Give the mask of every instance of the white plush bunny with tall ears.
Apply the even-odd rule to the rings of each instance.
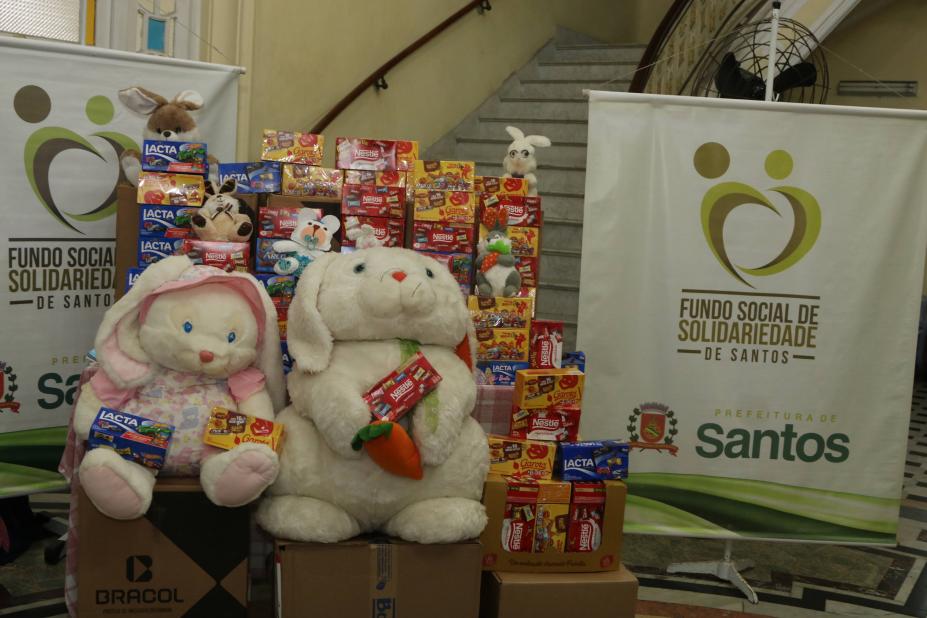
[[[281,452],[280,475],[257,511],[258,524],[277,537],[310,542],[338,542],[365,532],[381,531],[413,542],[450,543],[479,536],[487,520],[480,498],[489,463],[487,437],[471,414],[477,395],[470,361],[473,357],[473,325],[457,284],[447,268],[431,258],[406,249],[377,247],[346,254],[324,254],[309,265],[301,276],[288,315],[288,348],[295,364],[287,379],[292,403],[277,419],[285,428],[286,442]],[[419,350],[443,378],[435,390],[402,419],[420,455],[424,474],[418,480],[388,473],[365,452],[352,449],[353,437],[371,422],[371,411],[362,394]]]
[[[94,341],[99,367],[92,379],[83,386],[74,411],[73,427],[76,434],[85,439],[102,405],[176,427],[161,471],[163,475],[199,476],[206,495],[217,505],[237,506],[253,501],[276,477],[279,465],[276,453],[264,444],[243,443],[226,452],[204,445],[202,439],[212,407],[219,406],[270,421],[284,404],[285,396],[276,310],[264,287],[250,275],[194,265],[187,256],[171,256],[151,266],[140,275],[130,291],[107,311]],[[146,513],[156,479],[149,467],[124,459],[112,448],[97,448],[86,452],[78,471],[81,486],[100,512],[115,519],[134,519]]]
[[[512,126],[507,126],[506,130],[513,139],[503,161],[503,166],[506,172],[504,177],[524,178],[528,184],[528,196],[537,196],[537,178],[533,172],[537,169],[537,162],[534,155],[536,147],[551,147],[551,140],[545,136],[537,135],[525,135],[521,130]]]

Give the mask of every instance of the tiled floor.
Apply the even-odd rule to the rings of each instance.
[[[791,543],[740,542],[734,545],[735,558],[748,556],[756,562],[756,567],[743,573],[760,595],[760,604],[752,606],[733,587],[709,578],[670,576],[664,570],[669,561],[713,559],[722,555],[722,542],[714,541],[628,535],[625,541],[624,560],[641,581],[638,618],[752,618],[756,616],[803,618],[830,616],[927,616],[927,437],[927,383],[915,387],[912,410],[898,546],[893,548],[871,548]],[[63,562],[50,567],[43,562],[43,548],[54,541],[50,536],[10,565],[0,566],[0,618],[38,618],[64,616],[63,593]],[[34,510],[62,516],[67,506],[65,495],[48,494],[33,497]],[[270,616],[269,606],[262,612]]]

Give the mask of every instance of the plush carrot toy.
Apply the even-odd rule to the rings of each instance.
[[[396,423],[385,421],[375,421],[358,431],[352,442],[352,448],[357,451],[364,447],[371,459],[383,469],[392,474],[420,480],[423,475],[419,451],[413,441],[403,427]]]

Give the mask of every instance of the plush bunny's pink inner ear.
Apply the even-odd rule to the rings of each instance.
[[[149,370],[149,366],[130,357],[120,348],[118,341],[119,324],[117,324],[98,352],[101,358],[105,358],[107,369],[118,380],[125,383],[129,383],[142,379]]]

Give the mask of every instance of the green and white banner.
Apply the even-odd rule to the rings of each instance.
[[[66,428],[82,368],[102,314],[114,301],[114,287],[123,285],[113,280],[116,191],[120,168],[119,156],[125,148],[139,148],[147,118],[126,109],[118,99],[118,90],[139,85],[170,99],[183,90],[197,90],[206,102],[202,110],[194,113],[210,152],[225,161],[235,156],[238,68],[191,62],[64,44],[0,37],[0,121],[4,134],[0,160],[0,301],[3,313],[0,322],[0,497],[51,488],[62,484],[56,468],[65,440]]]
[[[633,444],[625,532],[715,537],[749,537],[894,544],[903,478],[927,230],[927,112],[591,92],[578,345],[587,353],[587,379],[582,428],[585,437],[627,439]]]

